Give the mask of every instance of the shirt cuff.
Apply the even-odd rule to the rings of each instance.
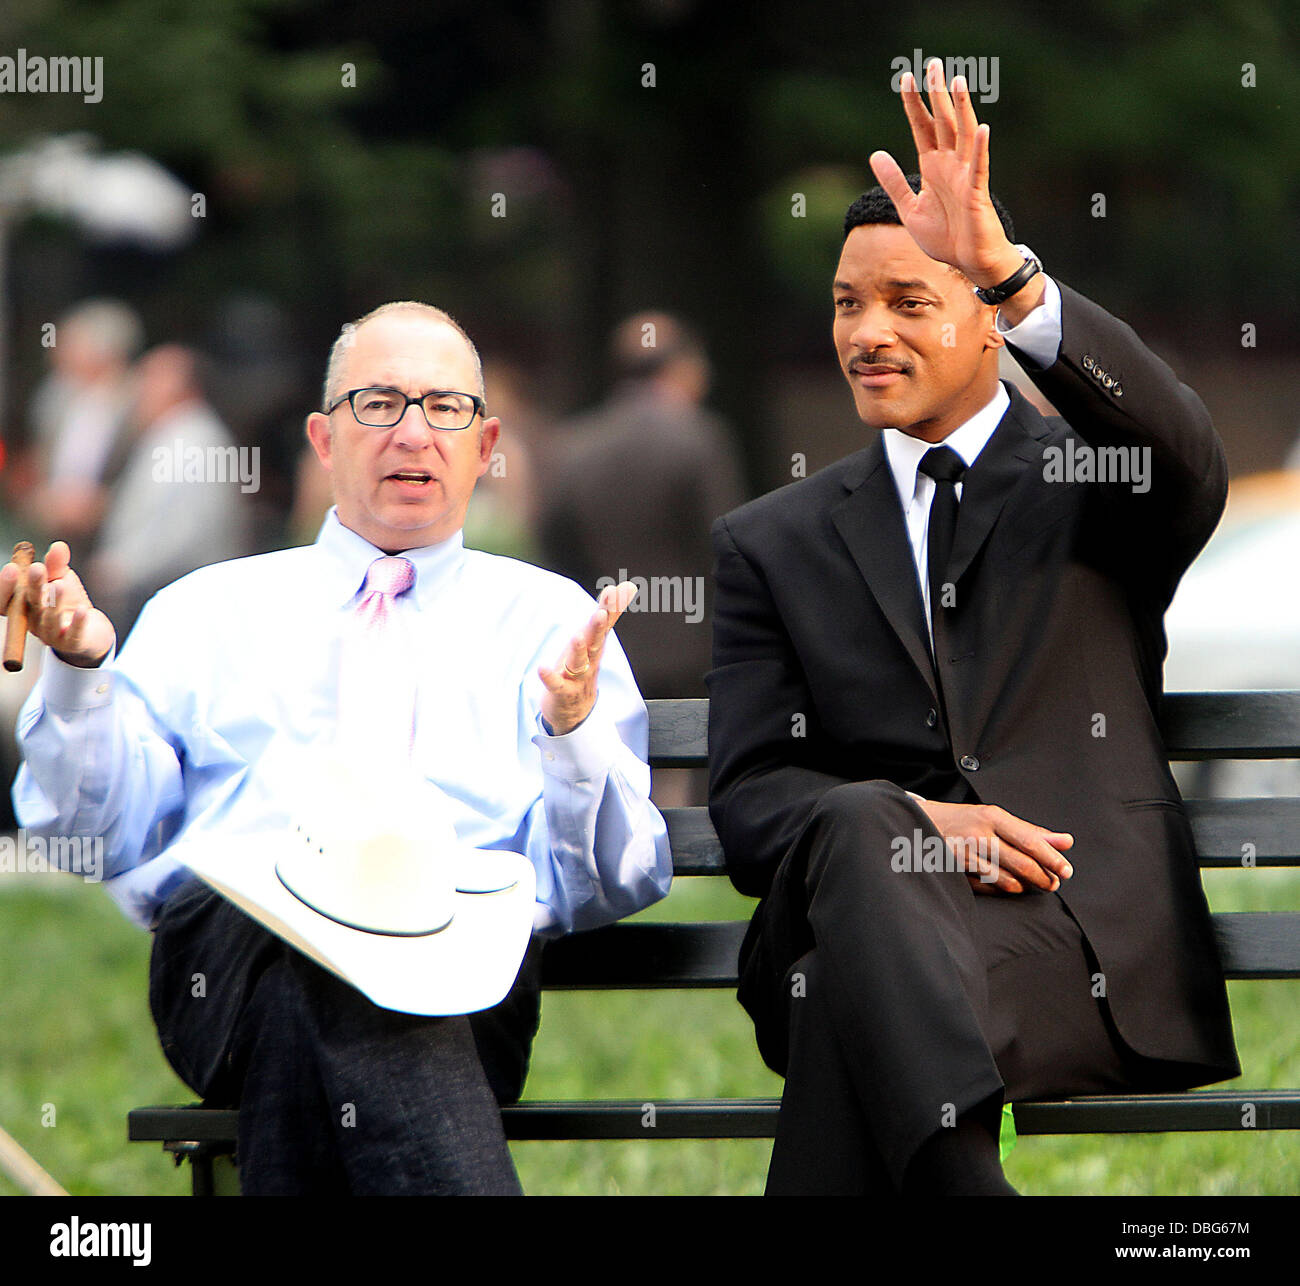
[[[59,658],[52,649],[47,648],[43,661],[41,679],[43,704],[48,708],[60,712],[67,712],[100,708],[111,704],[115,675],[110,667],[115,657],[115,648],[95,669],[70,665]]]
[[[614,765],[624,745],[613,722],[603,713],[598,693],[596,702],[586,719],[572,731],[562,735],[549,734],[539,713],[537,720],[538,732],[532,739],[539,749],[544,773],[575,783],[605,776]]]
[[[1004,326],[1001,310],[996,315],[995,324],[998,331],[1016,349],[1031,359],[1041,368],[1045,369],[1055,364],[1059,351],[1062,333],[1060,289],[1051,277],[1044,275],[1044,295],[1042,301],[1017,326]]]

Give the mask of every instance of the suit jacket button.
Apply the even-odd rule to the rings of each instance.
[[[1085,371],[1092,371],[1094,366],[1094,359],[1089,355],[1084,355],[1082,359],[1082,365]]]
[[[938,719],[937,709],[931,708],[926,715],[926,723],[928,727],[933,728],[937,725]]]
[[[979,761],[976,757],[969,755],[965,755],[959,760],[961,768],[969,772],[978,771],[980,766]]]

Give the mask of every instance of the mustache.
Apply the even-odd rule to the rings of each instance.
[[[886,352],[873,351],[853,357],[847,367],[849,374],[872,373],[872,367],[887,367],[906,375],[911,375],[914,370],[913,364],[909,361],[892,356]]]

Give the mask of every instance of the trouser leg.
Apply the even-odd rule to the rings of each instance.
[[[259,1191],[519,1191],[501,1129],[498,1102],[518,1096],[538,1015],[536,943],[531,947],[515,988],[501,1007],[474,1018],[422,1018],[382,1009],[286,945],[224,899],[196,881],[169,899],[156,926],[149,995],[163,1048],[179,1075],[210,1104],[241,1106],[240,1181]]]
[[[347,1195],[351,1189],[333,1137],[333,1106],[320,1080],[305,1008],[298,1000],[287,951],[263,972],[240,1019],[231,1060],[239,1070],[240,1094],[237,1145],[241,1191],[246,1195]]]
[[[348,985],[295,952],[265,972],[239,1026],[234,1062],[245,1067],[240,1119],[240,1181],[246,1193],[303,1192],[317,1184],[303,1162],[320,1154],[330,1157],[353,1195],[519,1195],[519,1186],[501,1126],[499,1108],[479,1060],[469,1020],[463,1016],[432,1018],[402,1014],[378,1007]],[[294,1102],[309,1095],[305,1107]]]
[[[766,1059],[787,1078],[773,1172],[843,1174],[847,1191],[864,1191],[838,1156],[841,1140],[861,1130],[886,1167],[894,1190],[900,1190],[909,1164],[926,1140],[971,1118],[996,1140],[1005,1083],[1009,1099],[1058,1092],[1094,1092],[1124,1083],[1124,1054],[1106,1014],[1091,994],[1085,942],[1058,898],[1049,894],[977,897],[961,872],[895,871],[889,866],[893,840],[914,835],[919,815],[898,793],[866,783],[829,792],[810,824],[802,844],[783,864],[753,927],[742,984],[742,998],[755,1018]],[[826,992],[817,1005],[834,1032],[833,1042],[775,979],[812,947]],[[826,1049],[839,1050],[841,1059],[830,1072]]]
[[[857,1086],[841,1046],[827,1001],[827,990],[818,952],[812,950],[796,961],[784,979],[790,1002],[790,1050],[786,1084],[800,1086],[800,1091],[783,1097],[765,1188],[767,1195],[891,1194],[895,1191],[859,1102]]]
[[[928,1136],[1000,1092],[1002,1083],[984,1036],[988,1002],[986,971],[974,942],[970,886],[961,872],[894,871],[890,862],[898,836],[911,840],[922,816],[901,793],[870,782],[830,790],[816,808],[786,894],[807,919],[825,980],[827,1009],[857,1090],[858,1103],[897,1189],[910,1159]]]

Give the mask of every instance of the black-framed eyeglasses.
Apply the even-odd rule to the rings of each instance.
[[[417,397],[411,397],[399,390],[388,387],[368,387],[350,391],[326,409],[326,413],[331,414],[345,402],[349,402],[354,416],[359,423],[368,427],[392,427],[399,423],[411,404],[420,405],[430,427],[437,430],[458,431],[468,428],[476,417],[485,414],[484,400],[476,395],[456,391],[434,390]]]

